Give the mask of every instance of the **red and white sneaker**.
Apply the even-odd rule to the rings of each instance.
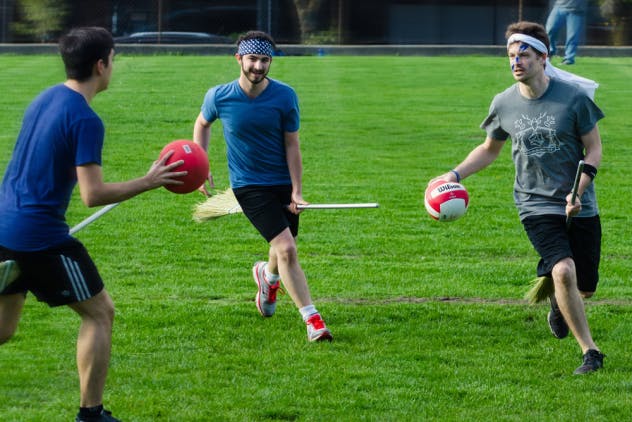
[[[331,333],[325,324],[320,314],[316,313],[308,318],[306,322],[308,340],[311,342],[325,341],[332,341],[333,337]]]
[[[280,286],[280,282],[278,281],[271,285],[265,278],[265,268],[266,262],[260,261],[253,266],[253,278],[258,287],[258,291],[256,295],[255,302],[259,313],[264,317],[270,317],[274,315],[276,308],[276,300],[277,292]]]

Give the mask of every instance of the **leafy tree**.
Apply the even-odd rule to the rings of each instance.
[[[630,42],[630,38],[632,35],[632,0],[600,0],[599,3],[602,16],[606,18],[613,27],[612,38],[613,45],[624,45]]]
[[[327,41],[334,36],[330,34],[329,28],[325,31],[320,31],[322,23],[320,20],[320,15],[321,9],[324,3],[324,0],[294,0],[295,5],[299,21],[302,42],[306,43]]]
[[[22,20],[13,23],[13,30],[18,34],[28,36],[36,39],[41,42],[46,42],[51,40],[55,34],[63,29],[64,20],[68,12],[68,7],[65,0],[18,0],[17,2],[22,18]]]

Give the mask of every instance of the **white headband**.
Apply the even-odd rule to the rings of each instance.
[[[523,42],[527,44],[536,50],[543,54],[547,54],[548,50],[545,44],[541,41],[531,36],[525,34],[515,33],[510,36],[507,42],[507,49],[512,44],[516,42]]]

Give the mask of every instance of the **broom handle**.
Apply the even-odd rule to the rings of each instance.
[[[338,204],[301,204],[297,205],[297,209],[344,209],[367,208],[378,208],[380,204],[376,203],[360,203]]]
[[[19,270],[14,260],[2,261],[2,266],[0,269],[5,269],[0,275],[0,292],[19,275]],[[105,206],[76,225],[69,230],[69,234],[72,235],[93,222],[120,204],[118,202]],[[16,268],[12,269],[15,264]]]
[[[577,197],[577,193],[580,180],[584,165],[584,161],[580,160],[578,164],[577,170],[573,186],[571,193],[571,204],[574,205]],[[567,215],[566,220],[566,225],[567,229],[570,228],[571,221],[572,217],[569,215]]]
[[[120,203],[113,203],[105,206],[98,211],[88,217],[73,227],[69,230],[69,234],[72,235],[79,231],[99,218],[103,215],[111,210],[116,207]]]

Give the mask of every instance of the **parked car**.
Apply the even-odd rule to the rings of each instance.
[[[189,32],[167,31],[161,32],[141,32],[133,33],[127,36],[114,37],[115,43],[122,44],[232,44],[234,40],[225,36],[200,32]]]

